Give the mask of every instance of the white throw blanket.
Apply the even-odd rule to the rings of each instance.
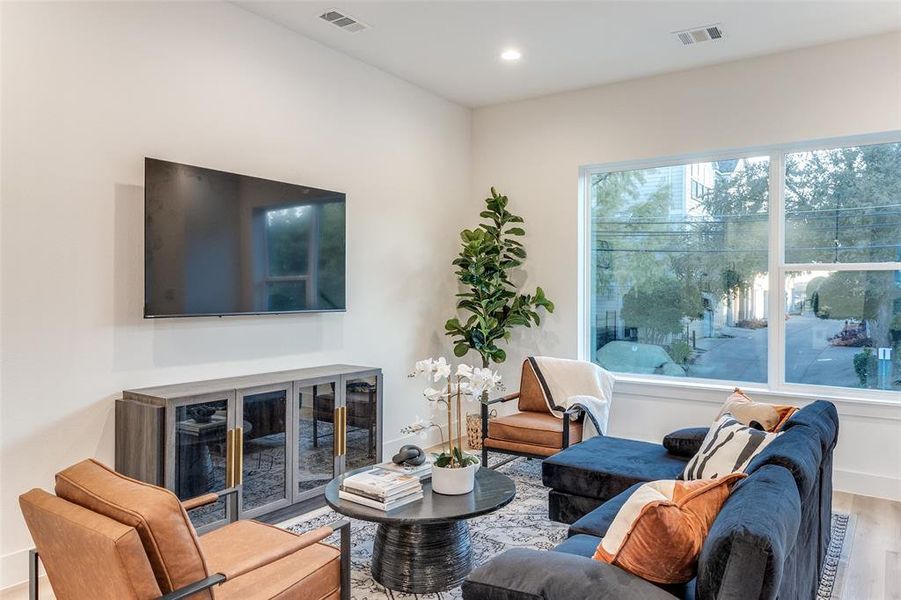
[[[552,414],[561,419],[564,411],[575,406],[580,408],[588,415],[583,425],[582,440],[600,435],[606,434],[609,412],[615,380],[612,374],[594,363],[583,361],[546,357],[528,357],[540,383],[548,407]]]

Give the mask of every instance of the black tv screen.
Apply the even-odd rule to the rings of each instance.
[[[148,158],[145,162],[145,317],[199,316],[345,310],[345,194]]]

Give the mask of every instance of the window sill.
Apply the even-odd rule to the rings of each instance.
[[[789,389],[775,390],[755,384],[741,384],[731,385],[722,381],[711,382],[694,379],[678,379],[664,376],[644,375],[614,374],[616,381],[615,393],[664,400],[673,400],[721,405],[737,385],[752,397],[765,401],[800,405],[820,399],[834,403],[841,414],[876,418],[901,420],[901,392],[872,390],[849,390],[845,392],[819,386],[791,385]]]

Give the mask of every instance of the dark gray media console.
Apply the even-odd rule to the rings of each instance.
[[[382,374],[379,368],[345,365],[327,366],[127,390],[116,403],[116,470],[128,476],[173,490],[181,500],[212,492],[222,495],[217,503],[191,511],[191,518],[198,530],[206,531],[238,518],[260,517],[323,494],[326,484],[336,475],[381,461],[382,437]]]

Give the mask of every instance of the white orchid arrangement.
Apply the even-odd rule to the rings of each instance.
[[[447,404],[448,434],[448,449],[435,457],[435,466],[449,468],[460,468],[478,463],[477,457],[462,452],[462,430],[464,423],[462,416],[462,400],[486,399],[489,392],[503,388],[500,375],[489,368],[474,367],[461,363],[454,369],[443,356],[437,359],[430,358],[416,362],[410,377],[425,376],[431,384],[447,381],[440,388],[429,385],[422,393],[431,402]],[[415,424],[403,429],[406,432],[421,431],[436,425],[418,420]],[[453,399],[456,399],[457,425],[457,436],[453,431]]]

